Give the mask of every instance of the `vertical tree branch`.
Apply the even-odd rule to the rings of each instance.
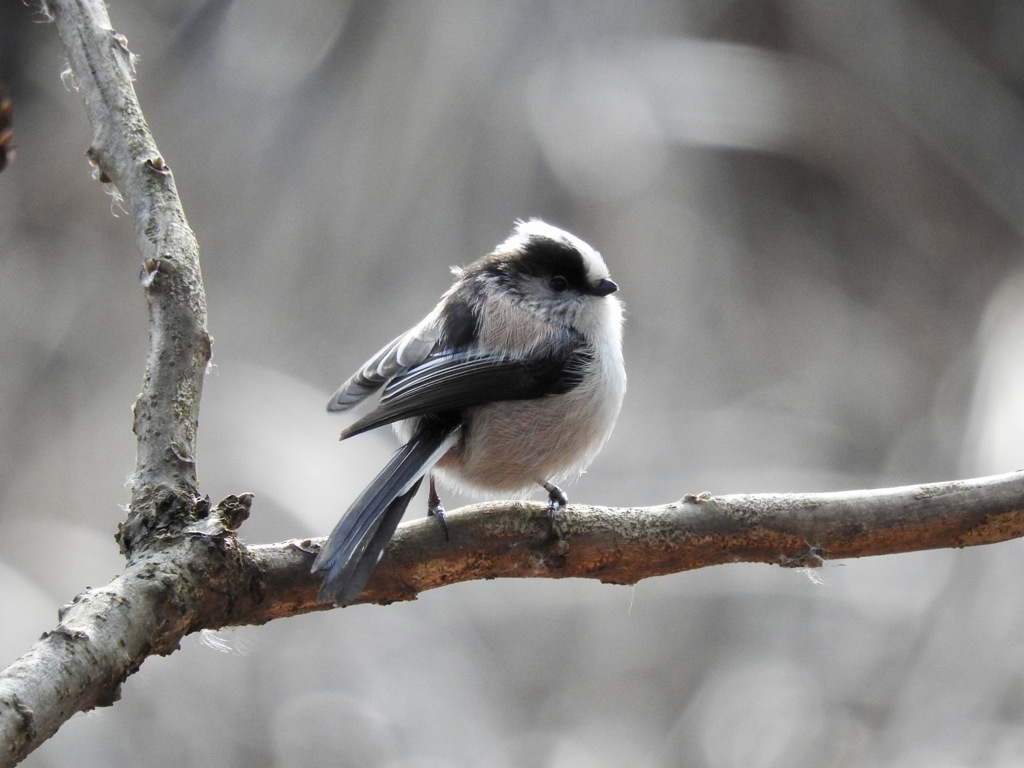
[[[211,353],[197,241],[184,216],[171,171],[158,150],[143,117],[132,81],[135,63],[124,36],[113,31],[102,0],[43,0],[65,47],[71,79],[83,99],[94,134],[88,153],[102,182],[115,184],[132,218],[142,259],[142,281],[150,311],[150,345],[142,389],[134,407],[133,430],[138,440],[136,470],[132,480],[130,512],[119,533],[120,544],[140,577],[115,580],[119,587],[88,591],[60,610],[60,623],[3,673],[0,682],[0,766],[13,765],[50,736],[74,713],[114,702],[121,683],[150,653],[170,652],[197,621],[183,606],[207,594],[200,584],[241,564],[235,549],[218,537],[175,536],[180,556],[189,566],[177,569],[174,562],[146,556],[163,545],[163,533],[182,534],[188,522],[208,508],[200,504],[194,455],[203,378]],[[220,600],[232,601],[231,590],[220,590]],[[237,583],[251,585],[251,577],[236,577]]]
[[[99,170],[101,180],[116,184],[133,219],[143,266],[142,279],[150,311],[150,346],[142,390],[135,404],[133,430],[138,437],[137,466],[132,480],[130,513],[119,534],[122,550],[130,556],[156,542],[149,533],[180,529],[198,498],[196,466],[194,456],[203,378],[211,353],[197,241],[186,220],[170,169],[160,154],[146,124],[133,86],[134,60],[125,37],[112,30],[107,11],[101,0],[46,0],[68,56],[70,69],[95,133],[88,154]]]

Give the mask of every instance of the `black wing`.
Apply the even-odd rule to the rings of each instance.
[[[437,355],[388,383],[376,409],[341,432],[343,439],[389,423],[420,416],[458,412],[466,408],[496,401],[535,399],[543,396],[567,392],[580,382],[584,366],[593,358],[590,349],[575,334],[543,357],[518,359],[461,352]]]

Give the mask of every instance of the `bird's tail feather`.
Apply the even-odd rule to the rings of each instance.
[[[339,605],[348,605],[361,594],[376,567],[381,554],[393,535],[405,512],[409,503],[421,484],[422,477],[406,493],[396,498],[385,510],[376,529],[370,537],[362,557],[350,559],[335,578],[326,580],[317,594],[320,601],[332,601]]]
[[[387,543],[393,534],[423,477],[455,441],[459,425],[423,419],[412,439],[398,450],[385,467],[354,502],[338,523],[313,563],[312,571],[325,573],[318,597],[344,606],[359,596],[368,581]]]

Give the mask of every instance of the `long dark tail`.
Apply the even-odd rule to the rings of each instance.
[[[326,574],[317,597],[322,601],[345,605],[351,602],[363,591],[385,547],[392,536],[425,474],[452,445],[459,425],[426,419],[422,419],[419,427],[411,440],[397,451],[385,467],[353,503],[338,523],[313,563],[312,571]]]

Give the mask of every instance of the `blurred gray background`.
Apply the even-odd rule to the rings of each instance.
[[[372,351],[426,313],[449,283],[448,265],[469,263],[506,236],[517,217],[543,216],[601,249],[629,309],[625,345],[631,384],[618,427],[602,455],[569,494],[575,501],[619,505],[663,504],[687,493],[832,490],[890,486],[1002,472],[1024,467],[1024,260],[1024,4],[1015,1],[761,0],[662,2],[204,2],[114,2],[111,18],[139,57],[137,91],[200,242],[216,352],[203,403],[198,459],[203,490],[214,498],[251,490],[257,503],[241,534],[249,543],[325,534],[395,446],[385,431],[338,444],[344,420],[324,414],[326,396]],[[587,582],[498,581],[454,586],[390,608],[362,607],[188,639],[172,658],[148,660],[113,708],[75,717],[26,766],[707,766],[1018,766],[1024,763],[1024,543],[827,564],[813,575],[768,566],[734,565],[650,580],[628,589]],[[12,661],[56,621],[56,608],[86,586],[106,583],[123,565],[113,541],[135,455],[129,408],[141,382],[148,326],[131,221],[92,177],[84,153],[92,136],[79,98],[60,81],[65,61],[55,31],[18,2],[0,4],[0,73],[14,99],[17,160],[0,177],[0,665]]]

